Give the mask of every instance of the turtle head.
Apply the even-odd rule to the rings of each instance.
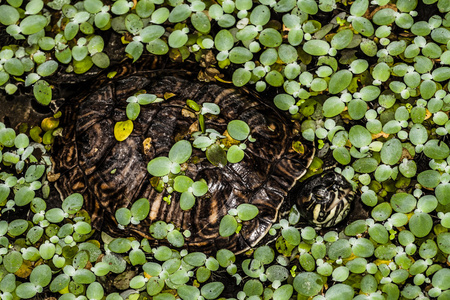
[[[291,198],[295,204],[299,207],[301,215],[305,218],[317,228],[332,227],[344,219],[349,213],[355,194],[351,185],[342,175],[332,171],[329,171],[313,176],[302,182],[297,184],[292,191]]]

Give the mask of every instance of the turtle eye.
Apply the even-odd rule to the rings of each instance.
[[[327,188],[326,186],[321,186],[323,185],[313,188],[312,194],[312,198],[317,202],[327,202],[330,196],[330,192]]]

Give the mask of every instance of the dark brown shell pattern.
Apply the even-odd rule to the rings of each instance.
[[[76,104],[63,110],[63,137],[56,140],[54,147],[54,172],[61,175],[55,185],[63,198],[75,192],[84,195],[85,209],[91,214],[93,227],[114,236],[138,236],[148,238],[152,246],[167,244],[166,240],[156,240],[149,234],[149,226],[159,220],[171,223],[182,232],[189,229],[191,236],[185,239],[185,246],[190,251],[210,252],[224,248],[240,253],[258,244],[268,232],[271,226],[277,219],[288,192],[300,177],[304,175],[314,155],[314,145],[303,140],[294,130],[299,126],[274,106],[245,91],[217,84],[197,82],[176,77],[150,75],[131,75],[119,80],[111,80],[81,99],[72,100]],[[172,192],[171,205],[162,199],[169,194],[165,191],[158,193],[150,184],[151,175],[147,171],[148,161],[159,156],[167,156],[172,145],[181,138],[190,139],[189,127],[198,119],[182,113],[188,98],[198,103],[213,102],[220,106],[221,112],[217,118],[206,118],[206,128],[212,128],[223,134],[229,121],[236,119],[244,120],[250,127],[252,136],[257,140],[253,143],[247,142],[244,160],[218,168],[206,160],[204,152],[194,149],[193,156],[200,157],[200,162],[192,163],[188,161],[186,175],[195,180],[206,179],[209,191],[205,196],[198,198],[193,208],[187,211],[180,210],[178,192]],[[114,126],[116,122],[126,120],[126,99],[141,90],[161,97],[168,92],[175,95],[162,102],[141,106],[140,116],[134,121],[133,133],[124,141],[118,142],[114,137]],[[257,217],[249,221],[244,221],[240,232],[229,237],[219,236],[219,225],[222,217],[242,203],[254,204],[259,210]],[[118,228],[114,215],[116,210],[122,207],[131,207],[133,201],[146,197],[150,203],[150,215],[138,225],[127,225],[124,230]],[[301,154],[294,151],[291,144],[301,141],[306,151]],[[151,151],[144,151],[143,143],[146,138],[151,138]]]

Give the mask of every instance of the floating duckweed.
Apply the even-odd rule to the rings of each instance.
[[[331,232],[322,237],[310,226],[300,230],[287,221],[274,224],[270,233],[282,235],[279,243],[291,248],[287,250],[263,246],[256,249],[252,259],[244,260],[243,271],[253,279],[245,279],[237,297],[287,299],[293,296],[304,297],[349,299],[359,292],[358,299],[434,297],[441,298],[448,296],[448,269],[442,264],[450,252],[448,213],[446,207],[450,190],[447,161],[449,150],[444,137],[449,130],[447,88],[450,59],[448,48],[450,37],[447,1],[380,1],[357,0],[351,3],[348,16],[339,13],[330,24],[318,22],[317,15],[339,9],[342,3],[333,1],[279,1],[265,0],[255,5],[248,0],[226,1],[211,5],[198,0],[188,3],[169,1],[167,8],[160,0],[116,1],[109,7],[97,0],[88,0],[70,5],[56,1],[45,2],[38,0],[26,2],[11,0],[0,6],[0,22],[6,27],[5,32],[17,40],[26,39],[31,49],[7,44],[0,53],[3,69],[0,73],[0,83],[8,95],[20,92],[17,82],[24,80],[25,87],[33,85],[33,93],[40,104],[49,105],[58,88],[41,78],[54,75],[62,67],[77,74],[108,67],[110,63],[103,39],[95,31],[113,29],[124,35],[125,51],[134,61],[144,55],[144,46],[152,54],[170,54],[170,58],[199,60],[210,47],[219,62],[218,68],[232,68],[234,86],[256,83],[256,90],[263,91],[269,86],[283,87],[285,94],[279,92],[273,100],[278,109],[289,111],[295,119],[303,118],[302,133],[308,140],[318,138],[317,147],[324,154],[329,146],[337,162],[350,167],[341,172],[355,184],[363,185],[360,198],[374,220],[357,220],[346,226],[342,233]],[[117,299],[118,293],[107,295],[95,277],[124,272],[128,261],[138,270],[142,264],[143,273],[130,275],[128,284],[134,291],[124,295],[138,298],[140,288],[156,299],[175,299],[174,292],[182,299],[217,299],[224,288],[223,283],[209,281],[220,266],[241,281],[233,252],[223,249],[216,253],[217,260],[183,250],[179,252],[164,246],[151,248],[148,243],[122,239],[105,239],[107,253],[101,258],[100,244],[94,240],[83,242],[91,232],[88,215],[82,210],[83,200],[80,194],[64,200],[61,208],[47,209],[45,200],[36,197],[46,185],[46,166],[35,164],[35,144],[22,133],[18,134],[0,124],[0,162],[18,172],[16,176],[1,175],[0,198],[4,215],[30,207],[33,214],[29,220],[0,221],[0,252],[6,272],[0,287],[6,298],[15,293],[20,298],[34,297],[48,285],[51,292],[65,293],[61,298],[79,297]],[[170,155],[150,162],[147,167],[152,176],[163,176],[169,191],[181,193],[180,205],[182,209],[191,208],[199,197],[207,193],[205,181],[194,181],[181,172],[193,152],[188,140],[172,148]],[[227,133],[243,143],[222,149],[208,136],[208,145],[195,138],[193,147],[208,148],[206,157],[218,166],[240,161],[251,130],[244,125],[233,123]],[[242,221],[259,219],[260,206],[239,207],[222,218],[219,231],[223,239],[241,231]],[[150,210],[149,200],[142,198],[116,211],[115,216],[120,228],[137,224],[147,218]],[[150,224],[149,233],[154,239],[167,239],[175,247],[184,246],[184,236],[175,225],[159,221]],[[132,102],[127,110],[128,121],[117,123],[116,138],[124,140],[132,133],[133,122],[139,115],[141,102]],[[30,261],[35,262],[52,260],[53,266],[65,271],[53,278],[46,263],[30,269],[31,276],[24,273]],[[443,14],[417,20],[417,11],[430,8]],[[51,140],[55,128],[42,125],[45,143]],[[298,255],[301,271],[280,253]],[[416,35],[414,39],[396,38],[399,30]],[[339,283],[325,289],[324,278],[329,276]],[[33,128],[33,140],[39,141],[38,130]],[[187,284],[191,278],[201,284],[194,286]],[[24,283],[17,283],[16,275],[25,279]],[[24,248],[21,242],[25,238],[30,245]],[[49,15],[48,9],[62,12]],[[352,285],[355,277],[361,284]],[[11,236],[17,242],[10,246]],[[89,271],[88,261],[95,265]]]

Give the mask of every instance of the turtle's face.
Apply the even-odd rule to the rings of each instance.
[[[300,209],[301,214],[310,222],[318,228],[331,227],[338,223],[348,215],[355,195],[349,182],[341,175],[332,171],[313,176],[301,183],[299,187],[294,188],[292,198],[296,200],[296,203]]]

